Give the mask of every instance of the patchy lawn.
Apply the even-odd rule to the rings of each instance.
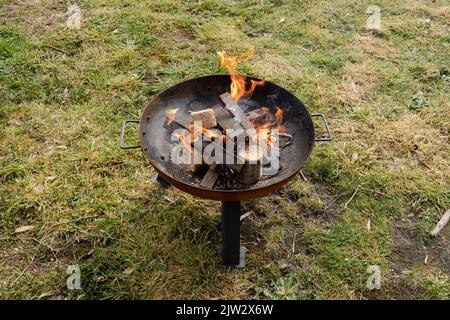
[[[429,232],[449,206],[450,52],[450,8],[445,1],[380,1],[382,31],[376,32],[365,29],[370,1],[207,0],[203,1],[149,0],[79,1],[83,21],[80,31],[65,28],[67,1],[0,1],[0,298],[62,299],[275,298],[315,299],[450,298],[449,225],[435,238],[429,238]],[[124,118],[138,118],[150,98],[168,86],[196,76],[221,73],[217,49],[244,50],[254,44],[256,56],[239,71],[276,82],[295,93],[311,111],[325,113],[336,137],[330,144],[318,144],[299,177],[270,196],[243,204],[249,216],[243,220],[242,243],[248,248],[246,269],[225,271],[217,260],[215,249],[219,242],[219,204],[195,198],[175,189],[162,189],[150,182],[154,172],[140,151],[123,151],[118,148],[121,123]],[[82,273],[82,291],[66,289],[67,265],[79,264]],[[369,265],[381,267],[381,290],[370,290],[366,286]],[[34,226],[31,230],[16,234],[17,227]]]

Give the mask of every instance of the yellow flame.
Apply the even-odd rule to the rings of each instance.
[[[247,61],[253,57],[253,46],[245,53],[237,55],[233,55],[223,50],[218,52],[218,54],[221,58],[221,66],[229,70],[231,81],[230,94],[234,101],[238,101],[242,96],[246,97],[251,96],[257,85],[261,86],[264,85],[264,81],[257,81],[251,80],[251,86],[249,90],[246,90],[246,77],[238,74],[236,69],[239,62]]]

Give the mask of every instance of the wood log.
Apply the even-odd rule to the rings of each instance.
[[[272,118],[270,113],[267,108],[259,108],[246,113],[247,117],[252,124],[256,127],[261,126],[272,121]]]
[[[241,171],[239,174],[238,179],[239,182],[245,184],[252,184],[257,182],[261,179],[262,171],[262,157],[258,152],[257,148],[250,148],[249,150],[245,150],[243,157],[246,160]]]
[[[221,145],[216,141],[214,141],[210,143],[208,148],[214,148],[216,153],[217,152],[221,152],[222,156],[223,162],[226,162],[226,159],[227,151],[225,146]],[[227,163],[222,163],[226,166],[232,169],[236,172],[240,172],[242,170],[243,164],[238,163],[237,158],[233,151],[232,157],[233,155],[234,159],[234,162],[229,164]],[[203,158],[205,163],[210,164],[214,163],[213,159],[208,158],[210,157],[209,152],[204,152],[203,154]]]
[[[255,129],[255,127],[251,122],[247,116],[237,103],[234,101],[228,92],[224,93],[224,94],[220,95],[221,100],[225,103],[225,108],[231,112],[235,117],[234,120],[238,119],[240,124],[243,129],[248,130]],[[268,161],[264,155],[264,163],[267,163]],[[269,118],[270,117],[270,113],[268,113]],[[245,131],[243,134],[245,135]]]
[[[208,129],[216,127],[217,125],[215,113],[213,109],[209,108],[210,109],[206,109],[199,111],[195,112],[191,112],[192,120],[193,123],[197,122],[201,122],[201,126],[206,129]]]
[[[234,119],[246,130],[250,129],[254,129],[253,125],[247,117],[244,112],[241,108],[232,98],[228,92],[225,93],[219,96],[224,103],[225,104],[225,108],[231,112],[234,116]]]
[[[218,104],[217,104],[212,107],[214,111],[216,119],[216,121],[220,127],[224,130],[231,129],[242,129],[241,125],[235,121],[231,113],[226,109],[222,106]]]
[[[167,121],[166,125],[169,126],[173,123],[176,123],[185,128],[189,130],[192,122],[192,116],[184,110],[186,109],[184,109],[178,108],[174,109],[167,110]]]
[[[205,148],[208,143],[207,141],[203,141],[201,145],[197,145],[196,143],[191,142],[190,148],[191,158],[191,162],[189,165],[189,171],[193,173],[199,172],[201,168],[205,165],[202,160],[202,156],[204,148]],[[196,159],[202,161],[199,163],[195,163],[195,155],[196,155],[198,154],[199,159]]]
[[[230,112],[221,105],[217,104],[212,107],[214,111],[216,116],[216,120],[219,126],[224,130],[232,129],[235,130],[243,130],[242,126],[237,122],[235,120]],[[232,169],[236,172],[241,172],[243,165],[242,163],[237,163],[237,157],[238,156],[234,155],[234,163],[230,164],[224,164],[228,167]],[[224,159],[226,159],[226,147],[221,147],[224,154]],[[243,131],[242,134],[246,134]],[[234,151],[234,146],[233,149]]]
[[[221,171],[221,167],[217,165],[213,167],[210,167],[202,179],[200,183],[200,186],[204,188],[208,188],[212,189],[214,186],[219,177]]]

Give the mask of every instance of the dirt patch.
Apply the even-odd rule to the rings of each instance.
[[[397,276],[407,272],[415,266],[420,265],[424,265],[426,259],[426,263],[437,266],[450,273],[450,262],[449,258],[450,254],[450,249],[448,245],[443,244],[437,239],[433,239],[428,243],[422,243],[417,239],[414,236],[409,228],[403,222],[398,222],[394,228],[391,239],[391,257],[390,255],[391,271],[393,276]],[[442,231],[447,233],[447,237],[449,232],[448,229]]]
[[[65,3],[65,1],[35,0],[33,1],[15,1],[10,4],[4,5],[1,11],[2,20],[6,22],[7,25],[17,25],[24,31],[30,34],[37,35],[41,35],[48,31],[54,30],[58,28],[65,28],[65,23],[67,18],[66,14],[69,4]]]
[[[290,184],[277,191],[273,194],[264,198],[246,202],[243,209],[243,214],[248,214],[241,222],[241,234],[242,242],[251,252],[260,253],[267,251],[274,253],[269,248],[277,247],[276,256],[286,263],[296,265],[296,254],[309,254],[308,247],[302,236],[305,223],[312,221],[327,225],[339,218],[337,210],[344,197],[339,197],[333,189],[311,181],[311,183],[305,183],[308,187],[303,195],[300,190],[293,191]]]
[[[402,279],[398,278],[394,278],[382,284],[381,290],[376,290],[376,289],[364,292],[363,295],[366,298],[372,300],[388,300],[392,299],[401,300],[413,300],[422,299],[424,293],[421,288],[417,288],[408,283]]]
[[[256,217],[252,214],[242,220],[241,225],[241,233],[242,243],[245,247],[253,252],[259,252],[265,249],[266,241],[262,235],[261,225],[262,223],[261,217]]]
[[[427,257],[427,264],[441,268],[447,272],[450,272],[449,255],[449,248],[436,239],[431,240],[429,243],[423,243],[414,237],[410,229],[404,222],[401,221],[396,223],[393,229],[391,240],[390,272],[383,282],[380,290],[373,290],[364,292],[363,295],[369,299],[390,299],[413,300],[425,298],[424,289],[407,280],[406,276],[414,267],[425,265],[425,257]]]

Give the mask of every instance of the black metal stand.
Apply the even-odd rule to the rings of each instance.
[[[238,201],[222,201],[221,216],[222,245],[219,251],[219,255],[225,267],[236,268],[241,268],[245,267],[245,256],[246,248],[240,245],[240,225],[241,203]],[[167,188],[171,186],[171,184],[158,175],[154,175],[153,182],[158,184],[163,188]]]
[[[154,183],[156,183],[162,187],[163,188],[169,188],[171,186],[170,183],[165,180],[158,174],[157,173],[153,179],[152,179]]]
[[[222,247],[220,251],[220,256],[225,267],[243,268],[245,265],[245,247],[240,247],[240,216],[241,210],[239,201],[231,202],[224,201],[222,204],[222,220],[221,224],[222,228]]]

